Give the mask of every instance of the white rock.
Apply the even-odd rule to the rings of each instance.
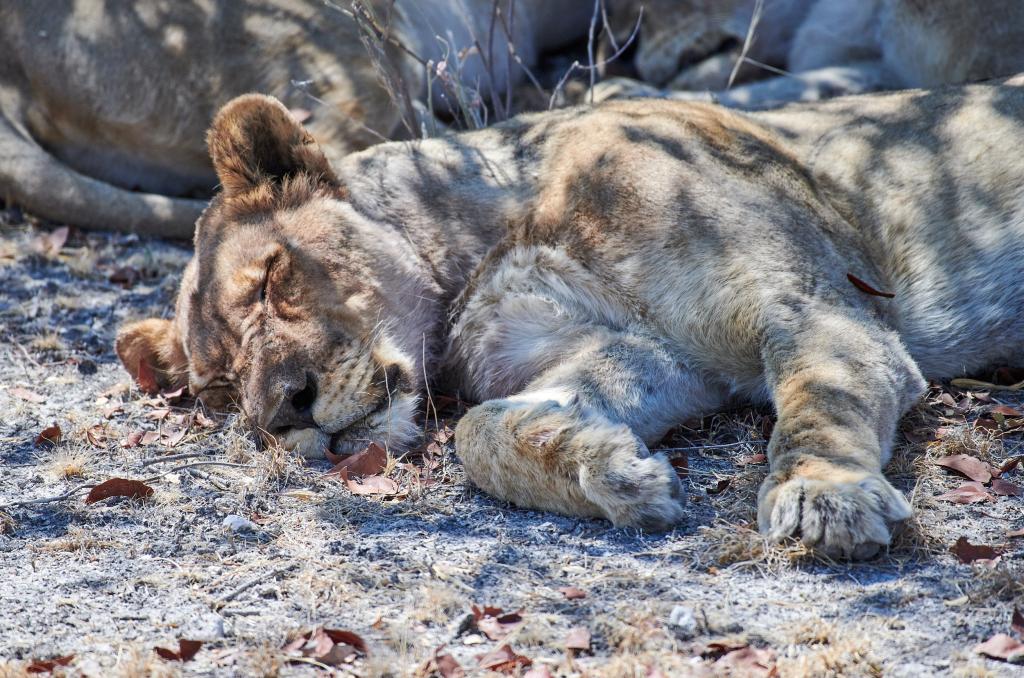
[[[251,532],[255,532],[259,529],[255,523],[241,516],[234,514],[229,514],[224,518],[223,523],[224,528],[236,533]]]
[[[669,623],[673,628],[676,635],[682,639],[688,639],[693,637],[697,634],[698,628],[698,623],[693,610],[686,606],[678,605],[673,607],[669,616]]]

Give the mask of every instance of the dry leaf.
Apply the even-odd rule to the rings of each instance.
[[[557,590],[568,600],[586,599],[586,593],[582,590],[573,586],[567,586],[565,587],[561,587]]]
[[[547,666],[542,665],[537,667],[532,668],[523,674],[522,678],[554,678]],[[650,678],[650,674],[648,674],[648,678]]]
[[[129,289],[140,280],[142,276],[138,269],[131,266],[123,266],[116,269],[108,275],[108,280],[113,283],[121,285],[125,289]]]
[[[73,661],[75,654],[71,655],[61,656],[43,660],[34,660],[29,663],[25,670],[28,673],[51,673],[55,668],[67,666]]]
[[[564,643],[567,650],[589,651],[591,643],[591,632],[585,627],[575,627],[568,632]]]
[[[731,482],[731,478],[724,478],[718,480],[715,486],[706,489],[707,494],[712,495],[716,495],[721,493],[725,491],[729,486]]]
[[[1024,489],[1014,483],[998,478],[993,478],[991,485],[991,490],[995,495],[1004,496],[1022,496],[1024,493]]]
[[[284,646],[283,651],[287,654],[300,654],[305,657],[309,657],[321,663],[331,666],[352,662],[359,654],[365,656],[369,654],[365,641],[358,635],[349,631],[321,628],[317,628],[312,631],[301,634]]]
[[[41,404],[46,402],[46,398],[43,396],[28,389],[21,387],[13,387],[9,389],[10,396],[11,395],[22,400],[36,404]]]
[[[988,414],[999,414],[1005,417],[1012,417],[1017,418],[1024,417],[1024,413],[1012,407],[1004,405],[996,405],[988,410]]]
[[[850,273],[847,273],[848,280],[860,291],[866,294],[886,298],[894,298],[895,294],[886,292],[882,292],[874,288],[864,281]]]
[[[961,504],[969,504],[978,503],[986,501],[995,501],[995,499],[986,489],[981,483],[972,481],[966,483],[955,489],[937,496],[936,499]]]
[[[1011,619],[1011,629],[1023,638],[1024,636],[1024,616],[1018,608],[1014,607]]]
[[[688,475],[688,455],[685,453],[674,456],[669,459],[670,465],[674,468],[676,473],[679,478],[686,478]]]
[[[58,424],[54,423],[39,433],[35,439],[34,444],[36,447],[45,446],[54,446],[61,442],[62,436],[62,432]]]
[[[762,649],[750,647],[745,647],[727,653],[718,659],[714,664],[715,669],[727,675],[740,676],[750,678],[778,676],[775,664],[775,653],[768,649]]]
[[[1005,634],[1000,633],[994,636],[985,642],[975,646],[974,652],[995,659],[1001,659],[1011,663],[1019,664],[1024,662],[1024,644]]]
[[[41,234],[37,236],[32,240],[31,247],[34,251],[44,257],[52,259],[57,256],[67,241],[69,234],[69,227],[62,226],[47,234]]]
[[[960,537],[951,549],[951,552],[958,558],[961,563],[971,563],[977,561],[993,561],[1001,555],[1002,551],[992,546],[971,544],[966,537]]]
[[[749,465],[765,463],[768,459],[764,453],[757,453],[755,454],[742,457],[737,460],[737,465],[741,466],[741,467]]]
[[[385,449],[376,443],[372,443],[361,452],[345,457],[326,473],[331,474],[339,474],[344,469],[347,473],[347,477],[352,478],[363,476],[372,476],[380,474],[387,467],[387,453]]]
[[[521,611],[505,614],[501,608],[486,606],[481,609],[473,604],[472,611],[477,628],[491,640],[501,640],[522,623]]]
[[[504,673],[516,673],[521,668],[529,667],[533,661],[522,655],[518,655],[512,650],[508,644],[504,644],[490,652],[477,657],[479,668]]]
[[[348,479],[347,473],[344,469],[338,474],[351,492],[356,495],[371,495],[388,496],[399,495],[401,491],[398,483],[384,476],[379,475],[362,477],[357,479]]]
[[[1008,531],[1006,535],[1008,539],[1009,538],[1015,538],[1024,537],[1024,528],[1020,528],[1022,529],[1012,530]]]
[[[166,660],[186,662],[191,661],[201,648],[203,644],[202,641],[179,639],[178,642],[179,649],[176,651],[160,647],[154,647],[154,651],[162,658]]]
[[[992,478],[990,466],[977,458],[962,454],[948,456],[938,459],[935,464],[956,472],[974,481],[981,483],[987,483]]]
[[[442,653],[446,645],[441,645],[435,649],[432,657],[421,667],[416,675],[431,676],[436,674],[441,676],[441,678],[465,678],[465,671],[455,658],[450,653]]]
[[[145,431],[133,431],[121,442],[121,446],[125,448],[133,448],[139,446],[145,434]]]
[[[86,430],[86,437],[89,443],[93,446],[102,449],[107,449],[106,441],[109,437],[107,428],[101,424],[98,424],[90,427]]]
[[[139,499],[144,499],[150,497],[154,491],[151,487],[137,480],[118,478],[112,478],[92,488],[85,500],[85,504],[91,504],[112,497],[118,496]]]
[[[1015,456],[1006,460],[1000,465],[999,470],[1000,475],[1007,473],[1013,470],[1024,460],[1024,456]]]

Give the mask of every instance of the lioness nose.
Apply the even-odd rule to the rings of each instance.
[[[278,433],[291,428],[308,428],[316,425],[312,415],[312,409],[317,397],[316,381],[314,375],[307,373],[298,379],[286,382],[283,386],[283,398],[276,412],[270,422],[269,429],[271,433]]]

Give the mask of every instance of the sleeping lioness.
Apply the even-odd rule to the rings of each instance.
[[[40,216],[82,227],[130,231],[168,237],[188,237],[217,182],[204,145],[204,134],[217,110],[234,97],[255,90],[276,95],[301,117],[332,160],[387,138],[420,134],[410,109],[417,100],[441,112],[455,99],[456,81],[467,88],[463,98],[487,97],[492,85],[500,96],[532,66],[541,52],[586,34],[593,3],[574,0],[363,0],[357,5],[375,13],[376,26],[394,42],[377,39],[354,19],[354,0],[75,0],[3,0],[0,4],[0,199],[15,202]],[[412,55],[435,64],[447,60],[444,71],[430,71]],[[504,14],[507,30],[493,16],[497,8]]]
[[[771,403],[779,415],[768,449],[771,472],[759,493],[759,527],[776,540],[793,535],[829,556],[866,557],[888,542],[892,525],[911,514],[907,499],[883,477],[898,420],[923,392],[925,378],[945,378],[1024,358],[1024,88],[1003,84],[842,99],[755,117],[700,103],[641,100],[522,116],[490,129],[427,141],[384,144],[351,156],[332,169],[311,138],[279,102],[259,94],[240,97],[218,112],[207,141],[223,189],[197,223],[194,258],[185,271],[174,320],[149,319],[123,328],[116,349],[129,372],[148,364],[166,387],[184,385],[211,404],[235,398],[257,429],[307,456],[354,451],[375,440],[399,449],[416,437],[415,414],[426,377],[451,384],[479,403],[456,426],[456,447],[470,479],[488,493],[519,505],[655,529],[669,528],[685,514],[680,483],[664,455],[648,451],[671,426],[740,398]]]

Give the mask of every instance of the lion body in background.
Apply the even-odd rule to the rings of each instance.
[[[755,0],[613,0],[621,33],[643,5],[645,17],[635,59],[640,84],[615,79],[599,85],[595,99],[628,96],[666,96],[689,99],[695,96],[682,90],[710,92],[696,99],[709,99],[733,107],[751,110],[766,109],[796,101],[808,101],[875,90],[932,87],[1008,76],[1024,71],[1024,4],[1011,0],[765,0],[748,43],[747,38],[755,10]],[[790,75],[778,76],[758,64],[785,71]],[[757,62],[735,67],[742,55]]]
[[[204,134],[218,108],[235,96],[256,90],[279,98],[293,109],[309,112],[306,124],[333,161],[390,137],[420,133],[401,126],[403,111],[393,103],[354,19],[340,10],[347,2],[327,3],[316,0],[251,0],[224,2],[162,0],[59,2],[8,0],[0,10],[0,195],[44,217],[85,227],[128,230],[173,237],[187,237],[217,182],[205,148]],[[373,0],[379,22],[412,51],[426,59],[440,60],[448,49],[439,36],[457,52],[475,43],[489,46],[492,0],[444,0],[424,3],[408,0],[395,3]],[[541,50],[585,33],[591,9],[573,0],[519,0],[512,31],[518,55],[528,67]],[[463,80],[486,91],[492,73],[496,91],[505,92],[506,78],[522,76],[519,66],[508,67],[507,33],[495,30],[490,69],[475,55],[463,56]],[[391,86],[422,102],[427,92],[424,67],[389,44],[386,58],[394,67]],[[433,106],[445,106],[440,85],[435,84]]]
[[[130,372],[147,363],[168,388],[187,384],[201,398],[218,394],[237,401],[258,430],[307,456],[355,451],[374,439],[396,450],[416,439],[415,411],[429,377],[478,402],[456,425],[457,450],[471,481],[493,495],[525,507],[607,518],[616,524],[665,529],[683,518],[683,491],[667,459],[649,450],[670,427],[742,399],[772,404],[779,416],[767,450],[771,472],[759,495],[759,525],[776,540],[794,535],[827,554],[861,558],[889,541],[891,524],[909,516],[909,504],[883,475],[900,415],[919,398],[927,378],[946,378],[1024,359],[1024,155],[1024,89],[1018,82],[852,97],[750,116],[703,103],[639,100],[521,116],[485,130],[423,141],[382,144],[347,157],[332,170],[311,136],[269,97],[243,96],[218,113],[208,141],[223,189],[197,224],[196,255],[185,272],[174,320],[149,319],[121,329],[116,350]]]

